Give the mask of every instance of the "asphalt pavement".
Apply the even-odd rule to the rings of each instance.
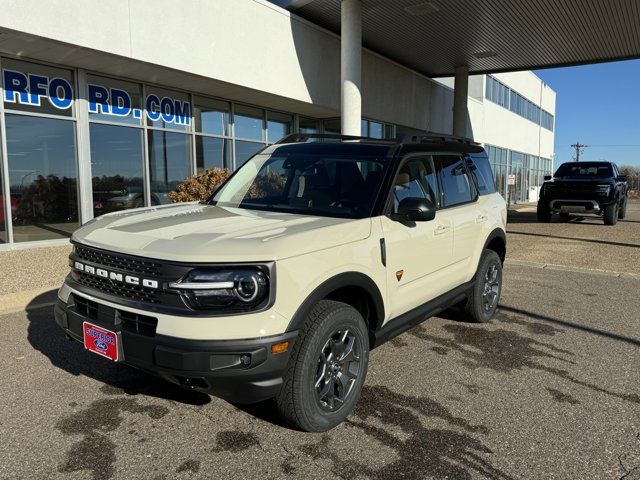
[[[280,422],[270,403],[248,407],[180,389],[155,378],[84,351],[80,344],[68,342],[53,321],[50,306],[0,316],[0,370],[3,374],[0,401],[0,479],[167,479],[180,478],[263,479],[297,478],[392,479],[640,479],[640,280],[592,270],[568,254],[557,258],[567,269],[548,269],[517,262],[512,229],[544,235],[554,242],[552,235],[573,238],[572,252],[587,252],[591,244],[580,239],[603,240],[611,244],[598,254],[616,256],[637,247],[613,244],[636,244],[640,233],[640,212],[636,207],[628,221],[599,234],[602,227],[575,220],[547,225],[523,223],[510,225],[510,259],[505,270],[503,295],[499,312],[488,325],[465,324],[452,312],[430,320],[371,352],[369,375],[358,407],[346,422],[326,434],[308,434],[291,430]],[[638,267],[630,261],[604,270],[629,271]],[[540,241],[536,235],[521,235],[524,241]]]

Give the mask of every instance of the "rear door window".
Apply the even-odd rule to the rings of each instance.
[[[441,188],[440,197],[440,202],[443,207],[449,207],[470,202],[475,198],[475,187],[469,175],[464,159],[459,155],[438,155],[434,157],[435,167]]]
[[[477,181],[477,186],[479,195],[488,195],[496,192],[496,189],[493,172],[487,156],[485,152],[470,155],[468,164],[472,173],[475,177]]]

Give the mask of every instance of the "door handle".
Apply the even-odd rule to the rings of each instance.
[[[450,228],[449,226],[442,224],[440,224],[435,228],[434,233],[436,235],[440,235],[446,233]]]
[[[480,223],[484,222],[488,220],[488,216],[483,214],[479,214],[476,218],[476,223]]]

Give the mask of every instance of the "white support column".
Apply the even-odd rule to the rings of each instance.
[[[460,66],[455,69],[454,97],[453,114],[453,135],[460,136],[467,136],[467,129],[468,113],[467,109],[468,93],[468,87],[469,71],[468,66]]]
[[[79,192],[79,219],[81,225],[94,218],[93,203],[93,192],[91,166],[90,135],[89,117],[87,93],[87,75],[85,70],[79,69],[78,71],[76,87],[77,95],[77,126],[77,142],[78,146],[77,157],[77,165]]]
[[[362,99],[361,95],[362,59],[362,9],[361,0],[342,0],[341,9],[341,130],[344,135],[361,136],[361,119]]]

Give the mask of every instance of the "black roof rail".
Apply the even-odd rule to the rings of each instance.
[[[394,139],[381,139],[369,137],[337,134],[303,133],[297,133],[286,135],[275,144],[301,143],[305,143],[311,140],[319,140],[352,141],[356,142],[360,141],[373,143],[392,144],[402,145],[407,144],[442,143],[457,143],[476,146],[480,145],[469,138],[442,133],[430,132],[426,132],[422,134],[399,135]]]
[[[368,137],[348,135],[336,134],[303,133],[302,133],[296,133],[285,136],[275,144],[300,143],[304,143],[310,140],[315,139],[323,140],[322,139],[341,141],[361,141],[385,143],[394,143],[394,139],[379,139]]]
[[[472,139],[465,137],[448,134],[432,132],[427,132],[423,134],[417,134],[401,135],[397,137],[397,142],[401,144],[416,143],[435,143],[439,142],[456,143],[461,143],[471,145],[480,145]]]

